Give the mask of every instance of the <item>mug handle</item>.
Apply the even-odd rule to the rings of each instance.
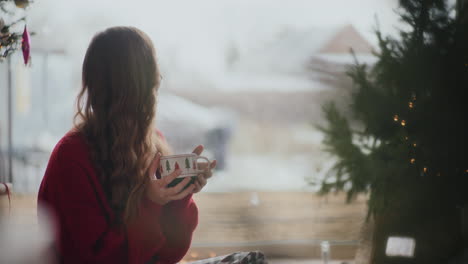
[[[209,167],[211,163],[209,159],[203,156],[198,156],[195,158],[195,162],[199,161],[198,160],[198,159],[202,159],[206,160],[208,164],[207,166],[208,167],[203,170],[197,169],[197,173],[199,173],[206,172]],[[197,162],[197,166],[198,168],[198,164]]]

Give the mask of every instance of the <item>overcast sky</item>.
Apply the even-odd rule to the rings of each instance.
[[[121,25],[133,25],[148,33],[153,40],[164,72],[187,72],[208,78],[221,75],[225,65],[225,57],[227,48],[234,45],[241,54],[261,47],[266,43],[272,40],[284,29],[300,31],[312,28],[334,28],[352,23],[371,43],[376,43],[373,31],[378,17],[382,31],[386,34],[394,34],[398,21],[398,16],[394,13],[398,0],[329,0],[325,1],[313,0],[270,1],[266,0],[220,0],[172,1],[138,0],[127,1],[117,0],[68,0],[64,1],[40,0],[33,3],[28,12],[28,21],[30,28],[38,33],[33,42],[33,47],[50,48],[63,48],[76,60],[77,70],[81,63],[85,50],[93,34],[110,26]]]

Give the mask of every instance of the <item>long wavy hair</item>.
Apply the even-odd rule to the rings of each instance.
[[[111,207],[118,217],[118,223],[123,224],[128,223],[138,212],[140,202],[144,195],[146,187],[149,181],[148,170],[153,157],[157,151],[167,154],[168,148],[156,137],[154,122],[157,92],[160,84],[160,75],[152,42],[146,34],[134,27],[112,27],[94,36],[87,50],[82,67],[82,88],[77,98],[77,111],[74,118],[75,128],[83,134],[89,146],[93,163],[97,170],[99,179]]]

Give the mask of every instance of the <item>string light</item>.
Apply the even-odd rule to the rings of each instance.
[[[406,121],[405,120],[401,120],[401,124],[402,126],[406,126]]]
[[[427,167],[424,167],[423,169],[424,173],[427,173],[427,169],[428,171]]]
[[[413,143],[413,147],[416,147],[418,145],[415,143]]]
[[[415,163],[415,158],[411,158],[410,163],[413,164]]]
[[[393,119],[396,123],[397,121],[398,123],[399,117],[396,113],[393,118]]]
[[[406,136],[405,139],[406,140],[410,139]]]
[[[197,252],[193,252],[189,255],[193,258],[197,258],[199,255]]]
[[[409,108],[413,108],[414,106],[413,102],[409,102]]]

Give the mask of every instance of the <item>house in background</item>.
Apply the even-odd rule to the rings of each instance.
[[[314,126],[324,124],[322,105],[331,100],[335,101],[340,109],[346,110],[353,87],[351,80],[346,74],[346,69],[354,60],[349,48],[356,50],[356,56],[359,61],[372,64],[376,61],[372,54],[372,45],[351,24],[331,29],[319,27],[304,29],[286,28],[266,43],[260,43],[248,52],[240,52],[233,56],[228,56],[229,70],[221,80],[213,80],[214,85],[208,88],[192,86],[171,87],[171,91],[207,108],[220,106],[232,109],[237,115],[237,125],[231,144],[232,155],[237,161],[231,162],[247,169],[248,173],[228,170],[225,179],[217,185],[217,191],[226,187],[240,189],[256,188],[264,190],[312,190],[311,181],[320,182],[335,162],[324,153],[322,144],[323,134]],[[269,171],[264,170],[265,165],[276,169]],[[288,182],[280,182],[287,174]],[[241,182],[250,182],[250,186]]]
[[[234,63],[230,52],[226,54],[230,70],[222,80],[215,82],[213,86],[217,88],[203,91],[203,88],[189,90],[182,87],[171,87],[176,94],[183,95],[197,103],[210,107],[219,105],[235,109],[241,119],[246,119],[263,122],[271,122],[283,124],[307,122],[321,118],[321,105],[325,102],[332,99],[340,101],[344,101],[351,91],[351,80],[346,75],[347,67],[355,62],[351,50],[355,52],[356,58],[360,63],[375,64],[376,58],[372,53],[374,48],[366,38],[352,25],[331,28],[315,27],[306,30],[300,29],[286,28],[280,32],[271,40],[256,47],[245,53],[237,54]]]
[[[355,27],[350,24],[345,26],[341,29],[320,49],[319,53],[324,54],[338,54],[349,53],[350,49],[353,49],[355,53],[362,54],[368,54],[372,53],[373,49],[372,45],[355,29]]]
[[[322,82],[329,83],[336,88],[340,88],[340,84],[334,83],[333,80],[340,79],[342,78],[347,66],[354,64],[356,59],[360,63],[366,63],[371,65],[375,63],[377,59],[372,53],[376,51],[371,44],[351,25],[346,25],[339,30],[327,41],[323,45],[318,51],[311,56],[309,61],[305,67],[314,75],[316,79]]]

